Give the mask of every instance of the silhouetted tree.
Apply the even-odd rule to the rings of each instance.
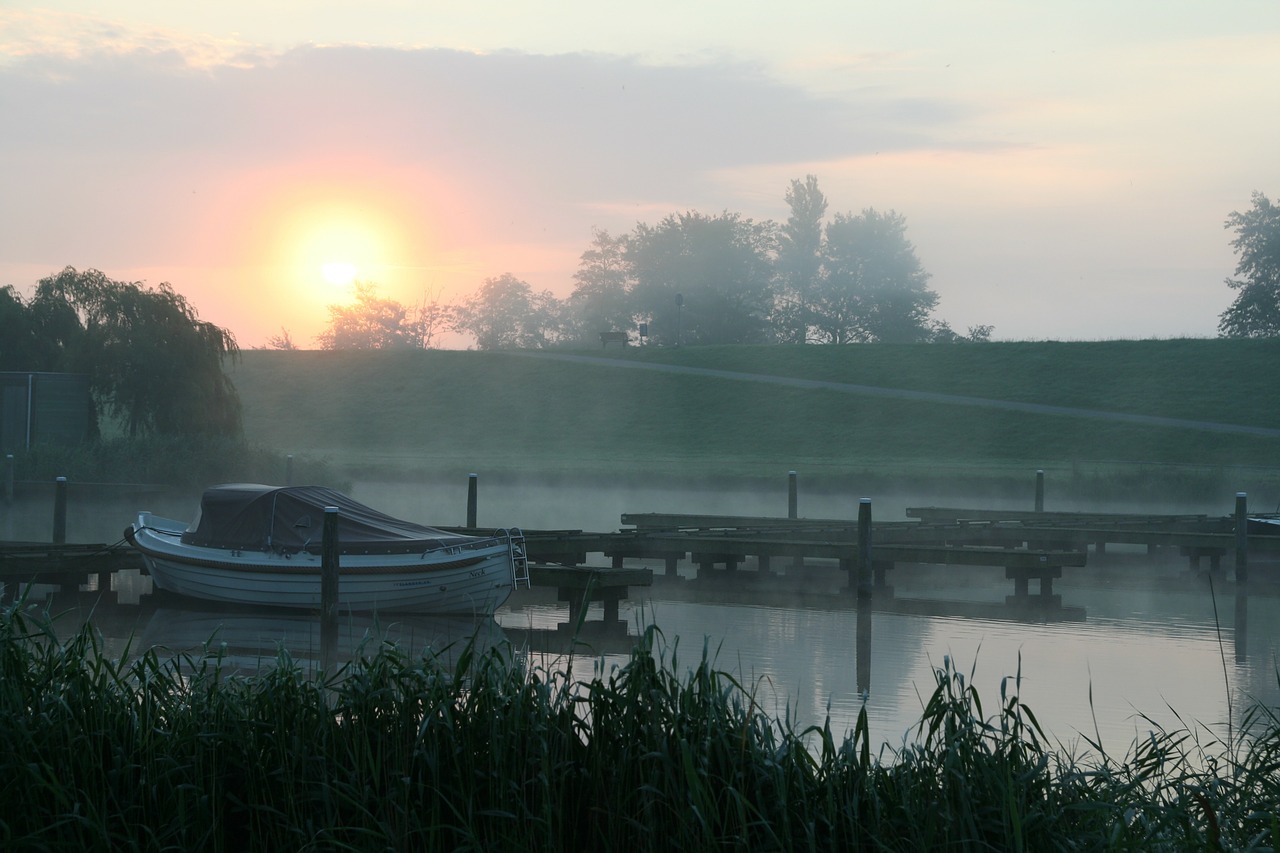
[[[455,308],[453,330],[472,335],[478,349],[487,350],[510,348],[543,348],[560,341],[562,325],[562,305],[549,291],[534,292],[529,284],[508,273],[487,279],[474,295]]]
[[[990,325],[980,325],[970,326],[966,334],[962,335],[954,331],[950,325],[944,320],[930,322],[928,341],[935,343],[989,342],[994,327]]]
[[[455,307],[440,301],[438,292],[424,293],[423,298],[413,313],[409,326],[409,330],[415,346],[425,349],[432,348],[439,334],[450,327],[454,321]]]
[[[288,330],[282,327],[281,334],[270,337],[266,343],[266,348],[273,349],[292,351],[299,349],[295,342],[292,339]]]
[[[824,273],[809,302],[811,323],[818,340],[825,343],[922,341],[930,339],[928,319],[939,298],[927,285],[929,274],[924,271],[906,234],[905,218],[892,210],[883,214],[869,208],[858,215],[838,213],[826,227],[823,254]]]
[[[566,335],[568,339],[581,343],[592,343],[600,332],[615,330],[629,331],[635,324],[629,293],[629,277],[625,254],[628,236],[613,237],[606,231],[594,228],[591,246],[580,256],[579,268],[574,274],[575,287],[565,303]]]
[[[1231,244],[1239,256],[1235,272],[1239,279],[1228,278],[1225,283],[1238,293],[1232,304],[1220,317],[1219,332],[1223,337],[1268,337],[1280,335],[1280,209],[1263,194],[1256,191],[1252,194],[1252,207],[1244,213],[1232,212],[1224,225],[1237,233]]]
[[[728,211],[714,218],[693,212],[669,216],[655,227],[639,224],[628,240],[624,254],[634,281],[632,296],[637,316],[651,318],[650,334],[657,343],[718,344],[761,343],[769,339],[767,320],[773,296],[774,254],[777,245],[776,227],[772,222],[757,223]]]
[[[354,285],[355,299],[351,305],[328,305],[330,316],[329,326],[315,339],[322,350],[383,349],[399,347],[415,347],[419,345],[416,331],[407,317],[407,308],[396,301],[379,297],[376,284],[356,281]]]
[[[827,200],[819,188],[816,176],[808,174],[803,182],[793,179],[785,196],[791,212],[785,224],[781,225],[777,258],[779,290],[775,306],[774,327],[779,341],[786,343],[804,343],[808,341],[809,313],[808,304],[820,286],[822,274],[823,219],[827,208]]]
[[[40,280],[27,307],[35,329],[56,352],[44,368],[88,373],[95,399],[104,411],[119,418],[131,437],[150,433],[168,435],[240,435],[241,411],[238,395],[223,369],[224,360],[238,358],[239,350],[231,333],[213,324],[201,321],[193,307],[166,282],[151,290],[138,283],[113,281],[94,268],[80,272],[69,266],[59,274]]]

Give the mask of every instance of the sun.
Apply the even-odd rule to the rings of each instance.
[[[321,267],[321,274],[324,280],[330,284],[341,287],[349,286],[356,280],[358,273],[355,264],[343,262],[326,262]]]

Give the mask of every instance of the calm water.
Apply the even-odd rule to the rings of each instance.
[[[916,722],[945,656],[974,680],[989,715],[998,707],[1001,678],[1022,672],[1021,696],[1053,737],[1067,743],[1098,734],[1109,751],[1122,756],[1134,739],[1158,725],[1204,724],[1223,737],[1230,706],[1236,718],[1251,701],[1280,706],[1275,663],[1280,639],[1280,598],[1257,595],[1249,603],[1245,656],[1237,660],[1233,599],[1219,593],[1216,614],[1207,584],[1192,579],[1185,560],[1171,556],[1166,563],[1127,560],[1109,577],[1090,571],[1088,582],[1068,569],[1055,587],[1067,604],[1086,608],[1086,622],[1050,624],[877,612],[873,616],[871,687],[866,702],[874,740],[897,746]],[[681,668],[697,663],[705,643],[718,666],[757,688],[757,700],[779,716],[788,711],[801,724],[820,723],[829,714],[837,733],[851,728],[862,704],[854,669],[856,616],[844,608],[692,602],[639,592],[620,613],[636,633],[641,625],[656,624],[665,638],[662,654],[677,655]],[[317,656],[318,630],[296,614],[226,613],[183,607],[139,607],[150,590],[149,579],[126,573],[115,580],[119,605],[99,606],[92,617],[113,650],[154,643],[194,650],[212,638],[251,664],[258,656],[270,657],[282,641],[301,660]],[[617,530],[620,512],[687,511],[746,514],[786,514],[785,479],[778,494],[679,493],[576,489],[572,504],[554,489],[481,487],[481,525]],[[480,630],[485,646],[555,628],[568,614],[547,592],[522,593],[486,623],[397,616],[388,621],[347,620],[344,645],[364,636],[386,637],[415,649]],[[466,483],[452,488],[357,485],[352,496],[397,515],[440,524],[458,523],[465,512]],[[997,602],[1012,590],[999,569],[968,569],[942,584],[936,575],[915,577],[904,568],[890,576],[899,596]],[[69,540],[113,542],[137,508],[189,518],[196,498],[145,496],[147,506],[72,505]],[[26,516],[8,511],[0,531],[8,539],[47,539],[47,515],[37,509]],[[853,517],[857,495],[804,498],[800,514],[812,517]],[[607,668],[626,660],[617,648],[577,656],[574,674],[588,677],[601,660]],[[903,518],[902,507],[943,501],[898,499],[877,502],[877,518]]]
[[[1204,724],[1224,736],[1230,698],[1237,722],[1244,706],[1253,700],[1280,706],[1275,670],[1280,599],[1256,597],[1250,602],[1247,659],[1236,662],[1230,602],[1219,601],[1221,646],[1211,598],[1207,593],[1073,588],[1068,578],[1060,584],[1066,602],[1089,610],[1087,622],[1036,624],[988,619],[874,613],[870,690],[866,700],[874,741],[899,746],[935,685],[933,673],[947,657],[978,686],[987,715],[998,709],[1001,679],[1022,673],[1020,695],[1052,736],[1064,743],[1100,736],[1107,751],[1121,755],[1134,739],[1159,725]],[[829,714],[836,732],[851,728],[861,707],[854,666],[856,615],[848,610],[713,604],[651,599],[624,606],[622,615],[636,624],[657,624],[671,647],[675,637],[681,667],[695,664],[705,643],[719,666],[758,686],[758,698],[780,716],[789,708],[793,719],[818,724]],[[498,621],[506,627],[551,627],[566,616],[550,603],[500,611]],[[922,595],[926,591],[898,583],[898,595]],[[605,656],[606,663],[622,662],[621,656]]]

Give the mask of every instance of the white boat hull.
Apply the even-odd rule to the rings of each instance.
[[[338,607],[345,611],[406,611],[437,614],[491,615],[509,597],[513,588],[513,550],[509,538],[494,537],[463,548],[450,548],[418,554],[390,555],[343,554],[339,560]],[[131,530],[131,542],[140,552],[157,588],[197,599],[238,604],[317,609],[321,604],[321,556],[303,551],[291,554],[216,549],[183,544],[179,539],[187,524],[141,512]]]

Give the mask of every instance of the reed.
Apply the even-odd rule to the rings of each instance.
[[[910,745],[873,751],[864,710],[853,732],[837,737],[828,723],[804,728],[761,712],[752,688],[714,666],[707,649],[685,669],[657,631],[649,628],[628,661],[574,681],[565,667],[501,651],[462,650],[449,666],[430,652],[415,657],[392,645],[373,646],[336,671],[310,678],[285,652],[254,675],[233,674],[216,653],[173,656],[154,648],[109,657],[90,626],[61,642],[46,619],[16,605],[0,613],[0,840],[6,850],[387,850],[983,850],[1266,849],[1276,838],[1280,719],[1259,707],[1233,744],[1160,729],[1118,760],[1096,745],[1081,757],[1052,746],[1017,694],[1020,675],[1005,680],[998,711],[988,718],[970,681],[945,660]]]

